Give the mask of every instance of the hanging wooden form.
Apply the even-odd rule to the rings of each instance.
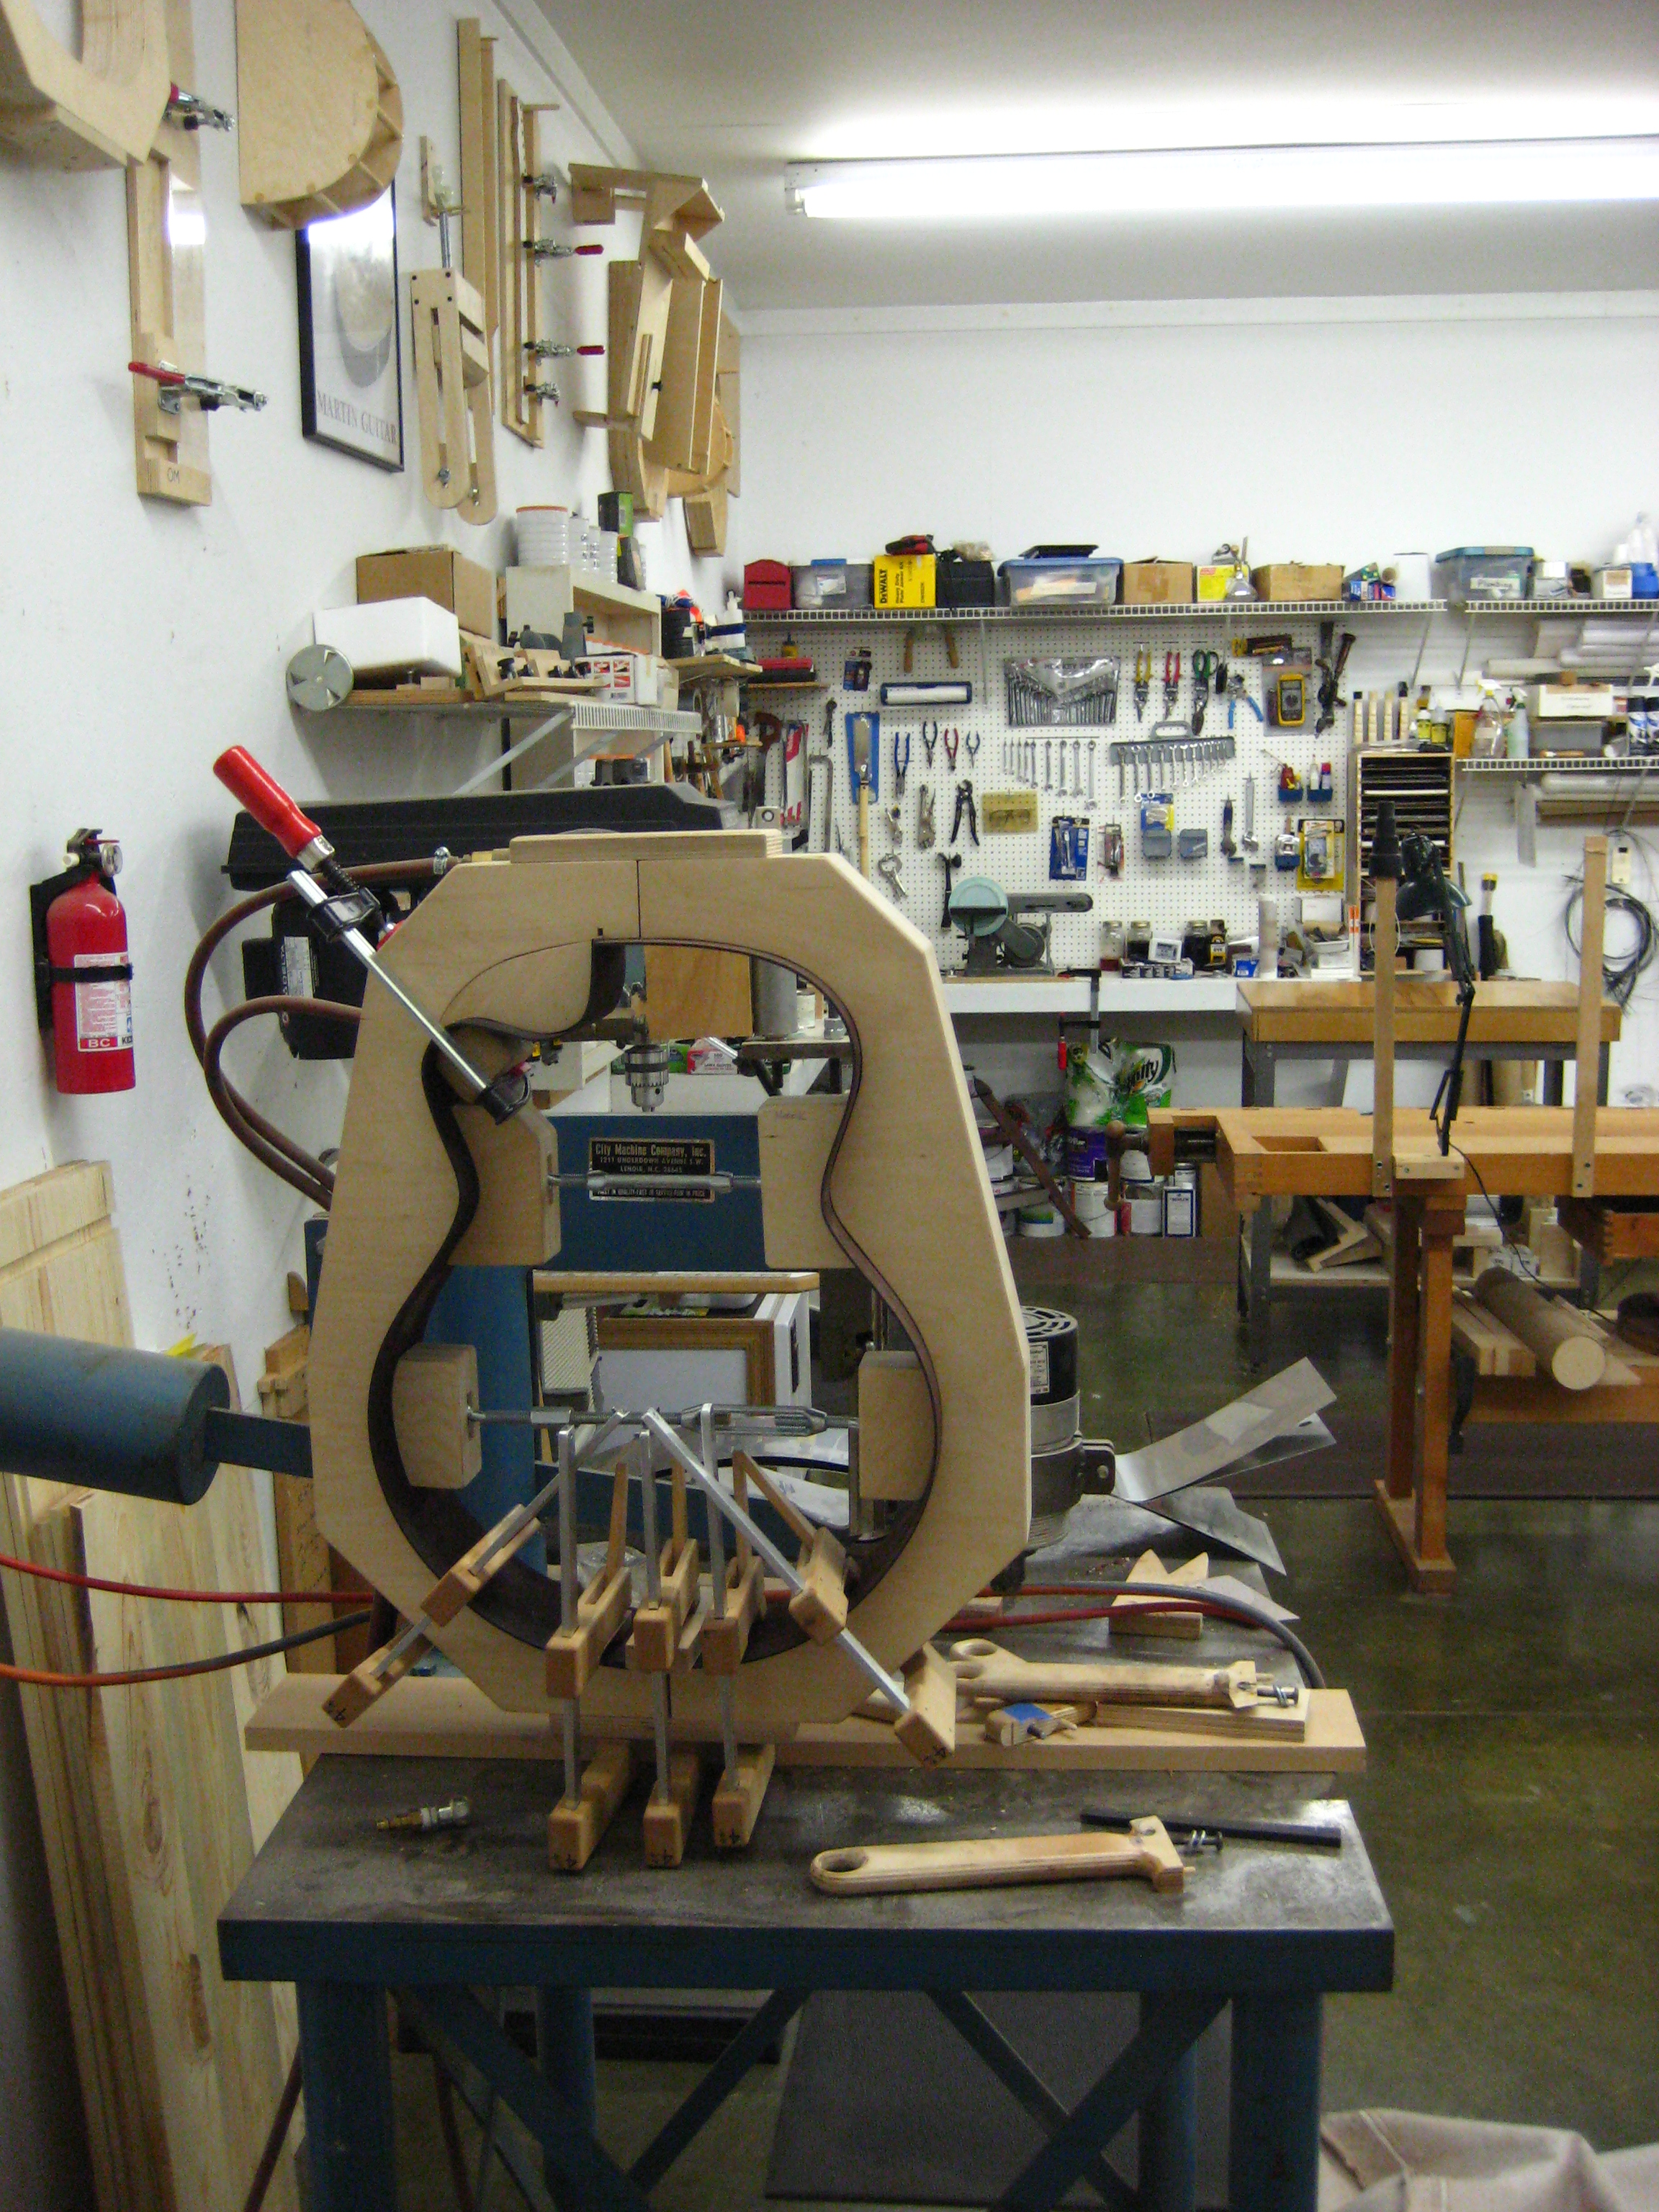
[[[457,25],[460,161],[462,273],[483,298],[486,332],[492,340],[500,325],[500,245],[497,230],[497,144],[495,82],[493,61],[495,40],[482,36],[478,18],[460,19]]]
[[[28,161],[72,171],[146,161],[162,119],[174,76],[185,82],[188,72],[169,57],[164,0],[82,0],[82,54],[72,55],[41,22],[32,0],[0,0],[0,141]]]
[[[323,217],[355,211],[379,198],[393,179],[402,148],[403,111],[400,90],[385,52],[347,0],[237,0],[238,128],[241,201],[276,226],[295,228]]]
[[[579,412],[578,422],[607,429],[613,485],[633,496],[639,513],[659,520],[678,475],[701,490],[714,465],[721,289],[695,242],[723,219],[701,178],[571,165],[573,218],[579,225],[613,223],[619,204],[639,204],[642,215],[639,258],[610,264],[607,404],[604,412]]]
[[[497,177],[500,284],[501,411],[504,426],[532,446],[543,445],[543,401],[532,392],[533,345],[541,334],[539,319],[540,272],[532,249],[538,236],[538,195],[526,180],[540,173],[537,104],[521,101],[503,80],[497,82]]]
[[[200,191],[200,133],[162,121],[146,159],[130,165],[126,172],[131,361],[205,374],[205,221]],[[162,388],[149,377],[133,376],[136,483],[140,495],[187,504],[209,505],[212,492],[207,415],[197,405],[162,406]],[[167,29],[174,68],[184,83],[194,77],[194,57],[189,0],[167,0]]]
[[[455,510],[464,521],[481,526],[495,518],[497,504],[494,451],[489,354],[481,297],[465,278],[453,271],[429,269],[410,277],[411,316],[424,493],[434,506]]]
[[[689,548],[695,555],[714,556],[725,553],[728,520],[727,502],[739,489],[739,336],[729,317],[720,314],[715,349],[712,422],[708,468],[701,480],[670,481],[670,491],[682,496]]]

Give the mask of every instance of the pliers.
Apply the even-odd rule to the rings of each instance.
[[[963,780],[957,784],[955,808],[951,834],[951,842],[954,845],[957,842],[965,809],[971,842],[976,848],[980,843],[975,799],[972,781]]]
[[[930,770],[933,765],[939,734],[939,725],[936,718],[932,724],[932,735],[928,734],[929,726],[926,720],[921,723],[921,727],[927,765]]]
[[[960,732],[958,728],[952,726],[944,732],[944,744],[948,770],[954,771],[960,742]]]
[[[1216,684],[1218,669],[1224,672],[1225,665],[1219,654],[1212,650],[1201,648],[1194,651],[1193,659],[1194,702],[1191,727],[1195,737],[1201,732],[1212,685]]]
[[[876,863],[876,872],[890,895],[899,901],[907,900],[908,895],[902,878],[901,864],[896,853],[890,851],[882,855]]]
[[[903,734],[902,753],[899,738],[896,734],[894,741],[894,778],[896,797],[900,799],[903,798],[910,757],[911,744],[909,730],[906,729]]]
[[[1178,651],[1166,651],[1164,677],[1164,712],[1166,719],[1172,716],[1179,692],[1182,677],[1182,656]]]
[[[1133,692],[1138,723],[1144,719],[1144,712],[1149,697],[1152,675],[1152,655],[1150,648],[1140,647],[1136,650],[1134,673]]]

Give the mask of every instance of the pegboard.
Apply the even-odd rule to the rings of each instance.
[[[903,668],[904,623],[891,619],[747,614],[756,650],[769,652],[792,626],[824,686],[785,705],[773,694],[766,704],[808,726],[808,750],[821,744],[826,697],[834,703],[832,827],[828,846],[857,863],[857,808],[846,738],[846,715],[863,710],[879,715],[880,772],[870,812],[872,880],[882,854],[897,851],[905,915],[932,939],[945,973],[962,966],[965,942],[945,921],[941,849],[964,856],[952,883],[987,875],[1009,892],[1086,890],[1095,900],[1092,913],[1053,916],[1051,945],[1056,968],[1096,967],[1103,921],[1141,920],[1177,934],[1191,919],[1224,919],[1230,935],[1254,936],[1261,889],[1288,901],[1297,878],[1273,867],[1273,838],[1304,816],[1346,819],[1348,716],[1315,738],[1316,673],[1309,683],[1307,723],[1299,731],[1267,725],[1260,665],[1230,651],[1235,635],[1287,631],[1298,648],[1318,650],[1320,619],[1255,605],[1215,617],[1119,611],[1105,620],[975,619],[972,613],[918,615],[910,670]],[[1209,845],[1204,859],[1152,860],[1141,854],[1139,796],[1126,769],[1121,799],[1110,742],[1147,740],[1163,719],[1165,654],[1181,656],[1181,681],[1170,716],[1191,721],[1194,653],[1219,650],[1240,672],[1262,720],[1245,703],[1208,702],[1202,736],[1233,738],[1234,759],[1190,781],[1159,783],[1173,799],[1176,830],[1204,828]],[[1116,720],[1059,731],[1011,725],[1006,710],[1005,659],[1103,654],[1119,662]],[[983,817],[986,794],[1031,789],[1013,769],[1012,744],[1036,741],[1037,826],[1031,833],[988,834]],[[1050,826],[1065,814],[1091,823],[1087,879],[1050,882]],[[882,707],[879,687],[907,679],[971,683],[971,707]],[[1243,838],[1244,779],[1256,777],[1255,831],[1266,873],[1221,854],[1224,801],[1234,799],[1234,840]],[[1329,804],[1281,805],[1277,795],[1281,760],[1304,781],[1329,761],[1334,792]],[[895,848],[884,812],[893,799],[894,744],[909,734],[910,756],[902,806],[903,844]],[[974,848],[966,827],[951,842],[957,783],[971,780],[980,817],[980,847]],[[1122,825],[1125,863],[1116,878],[1103,871],[1101,827],[1115,821]],[[849,692],[840,684],[848,654],[860,647],[872,654],[869,691]],[[925,852],[915,842],[922,786],[933,788],[937,844]],[[941,739],[930,769],[923,744],[935,720],[963,738],[953,772]],[[1058,750],[1064,736],[1066,794],[1044,787],[1046,737]],[[1151,655],[1152,685],[1144,715],[1137,724],[1133,684],[1138,651]],[[781,748],[774,748],[768,768],[769,804],[782,804]],[[1085,793],[1073,793],[1073,740],[1079,742]],[[950,666],[942,622],[951,620],[959,665]],[[1096,740],[1094,799],[1088,799],[1088,745]],[[965,743],[971,733],[981,740],[971,765]],[[826,842],[814,824],[812,847]]]

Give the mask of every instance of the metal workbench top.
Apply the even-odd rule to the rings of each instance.
[[[1392,1980],[1393,1925],[1346,1802],[1306,1800],[1307,1778],[777,1771],[749,1850],[715,1856],[704,1810],[678,1869],[648,1871],[641,1865],[637,1803],[623,1810],[580,1877],[554,1875],[547,1868],[546,1820],[558,1773],[540,1763],[322,1758],[220,1917],[221,1959],[229,1978],[368,1982],[730,1986],[1203,1989],[1294,1992],[1382,1990]],[[1345,1836],[1340,1852],[1235,1841],[1192,1863],[1184,1895],[1168,1899],[1125,1880],[867,1898],[830,1898],[811,1887],[806,1866],[819,1850],[864,1842],[1069,1829],[1089,1803],[1131,1812],[1340,1818]],[[471,1800],[471,1826],[425,1837],[379,1833],[376,1816],[459,1794]]]

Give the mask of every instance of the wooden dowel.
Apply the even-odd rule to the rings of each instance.
[[[1607,1364],[1606,1346],[1575,1310],[1546,1297],[1506,1267],[1494,1267],[1483,1270],[1475,1285],[1475,1297],[1533,1352],[1541,1367],[1560,1387],[1575,1391],[1587,1389],[1603,1380]]]
[[[1391,1193],[1393,1171],[1395,1020],[1396,882],[1390,877],[1376,878],[1374,938],[1374,1099],[1372,1118],[1372,1194],[1384,1198]]]
[[[1586,837],[1583,851],[1583,884],[1581,917],[1580,974],[1573,1122],[1571,1195],[1583,1199],[1594,1195],[1597,1095],[1599,1085],[1607,842],[1604,835]]]

